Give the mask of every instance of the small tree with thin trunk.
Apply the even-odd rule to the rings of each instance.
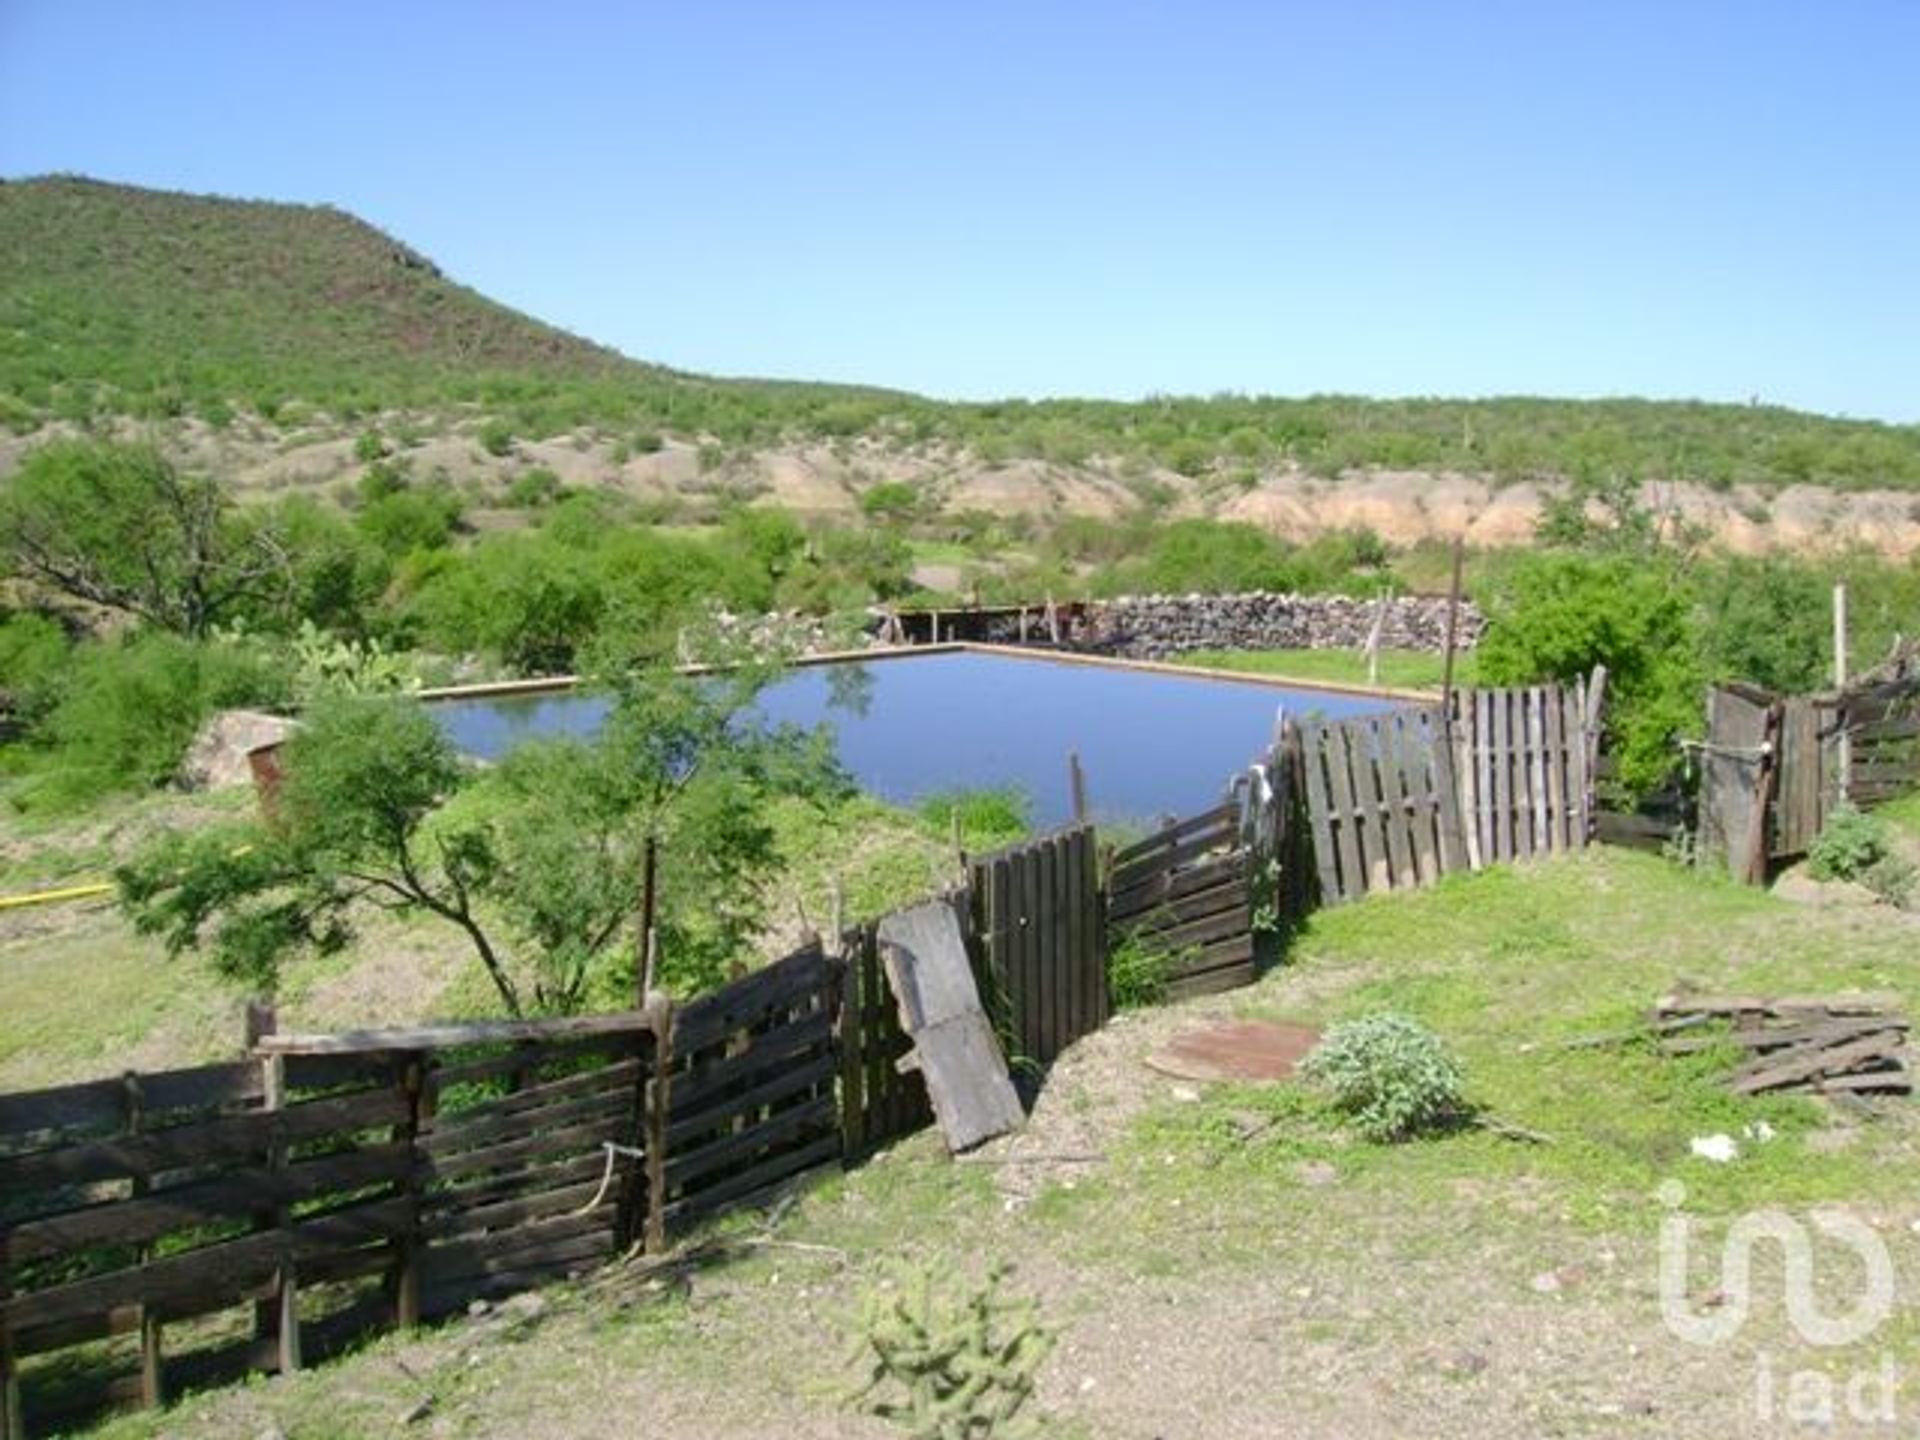
[[[338,699],[317,707],[284,752],[284,780],[273,820],[162,839],[119,872],[122,901],[139,929],[163,936],[171,953],[202,949],[222,971],[271,989],[288,958],[344,947],[364,906],[431,916],[464,936],[509,1014],[565,1013],[631,996],[641,851],[652,836],[663,854],[659,931],[665,983],[687,992],[710,985],[758,928],[760,892],[778,857],[766,803],[777,792],[819,795],[845,786],[823,737],[758,728],[737,718],[756,681],[694,683],[666,674],[626,681],[597,737],[529,742],[490,772],[463,762],[424,706],[402,698]]]

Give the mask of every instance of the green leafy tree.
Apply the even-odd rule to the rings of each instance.
[[[1701,568],[1695,580],[1703,663],[1712,678],[1747,681],[1785,693],[1806,693],[1821,688],[1830,675],[1831,655],[1830,593],[1826,579],[1804,566],[1778,556],[1756,558],[1730,557]]]
[[[209,478],[184,475],[152,446],[75,440],[53,442],[32,452],[0,500],[0,547],[17,573],[65,594],[135,616],[190,637],[202,637],[244,606],[269,602],[285,593],[288,571],[286,552],[271,528],[238,520],[223,490]]]
[[[1635,794],[1658,785],[1670,774],[1676,759],[1673,736],[1698,732],[1702,722],[1705,684],[1689,594],[1672,566],[1632,556],[1552,552],[1526,555],[1504,569],[1491,594],[1482,598],[1490,626],[1477,651],[1480,679],[1496,685],[1578,681],[1602,663],[1609,671],[1609,730],[1622,784]]]
[[[141,931],[163,936],[170,952],[205,950],[220,970],[270,988],[288,959],[347,945],[365,905],[433,917],[464,935],[509,1014],[573,1012],[597,995],[631,994],[633,945],[621,943],[637,910],[641,851],[650,837],[660,846],[663,883],[659,916],[663,982],[684,991],[705,988],[743,951],[760,918],[758,897],[777,856],[766,803],[771,792],[823,795],[845,787],[822,737],[743,726],[734,718],[760,676],[705,686],[654,673],[622,681],[605,728],[593,739],[530,743],[489,774],[463,762],[425,708],[400,698],[341,697],[321,702],[284,752],[285,779],[274,820],[161,839],[117,873],[124,905]]]

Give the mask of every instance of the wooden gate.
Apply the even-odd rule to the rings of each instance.
[[[972,905],[983,996],[1001,1031],[1010,1064],[1049,1065],[1070,1044],[1106,1024],[1110,1011],[1096,841],[1092,827],[1081,825],[975,859],[971,865]]]
[[[1323,903],[1334,904],[1369,894],[1426,885],[1468,864],[1451,750],[1444,737],[1439,709],[1399,710],[1335,724],[1308,723],[1302,727],[1302,760],[1317,878]]]
[[[1585,849],[1594,828],[1595,790],[1605,672],[1599,669],[1587,684],[1472,689],[1455,692],[1451,727],[1468,863],[1475,867]]]

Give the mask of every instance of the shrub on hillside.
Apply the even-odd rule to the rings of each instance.
[[[500,419],[486,421],[479,433],[479,442],[486,453],[497,458],[503,458],[512,452],[514,441],[514,429],[508,422]]]
[[[59,699],[38,732],[44,753],[26,797],[35,808],[70,808],[116,791],[149,788],[170,781],[198,729],[213,712],[225,708],[285,705],[291,699],[291,674],[287,661],[260,645],[228,641],[198,642],[154,630],[122,641],[84,646],[74,652]]]
[[[439,549],[450,543],[463,511],[458,495],[443,486],[424,489],[407,489],[391,493],[366,505],[357,518],[358,530],[388,555],[398,558],[413,551]]]
[[[1857,880],[1889,854],[1889,835],[1883,822],[1846,802],[1834,807],[1808,852],[1808,872],[1818,880]]]
[[[1399,1014],[1382,1013],[1334,1025],[1299,1067],[1303,1077],[1326,1090],[1336,1108],[1351,1117],[1364,1136],[1375,1141],[1397,1141],[1446,1125],[1467,1113],[1461,1069],[1438,1037],[1419,1022]]]

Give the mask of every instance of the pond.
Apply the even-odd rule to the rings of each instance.
[[[1184,815],[1217,802],[1230,775],[1258,759],[1271,739],[1277,712],[1338,718],[1385,710],[1406,703],[1393,697],[1082,662],[970,650],[809,665],[784,676],[761,695],[759,709],[770,721],[832,726],[841,760],[862,789],[902,805],[955,789],[1016,787],[1030,796],[1035,823],[1048,827],[1071,818],[1068,751],[1079,754],[1095,819],[1139,823],[1167,814]],[[490,760],[531,736],[590,734],[605,714],[606,700],[588,694],[563,693],[448,700],[434,703],[434,714],[462,752]]]

